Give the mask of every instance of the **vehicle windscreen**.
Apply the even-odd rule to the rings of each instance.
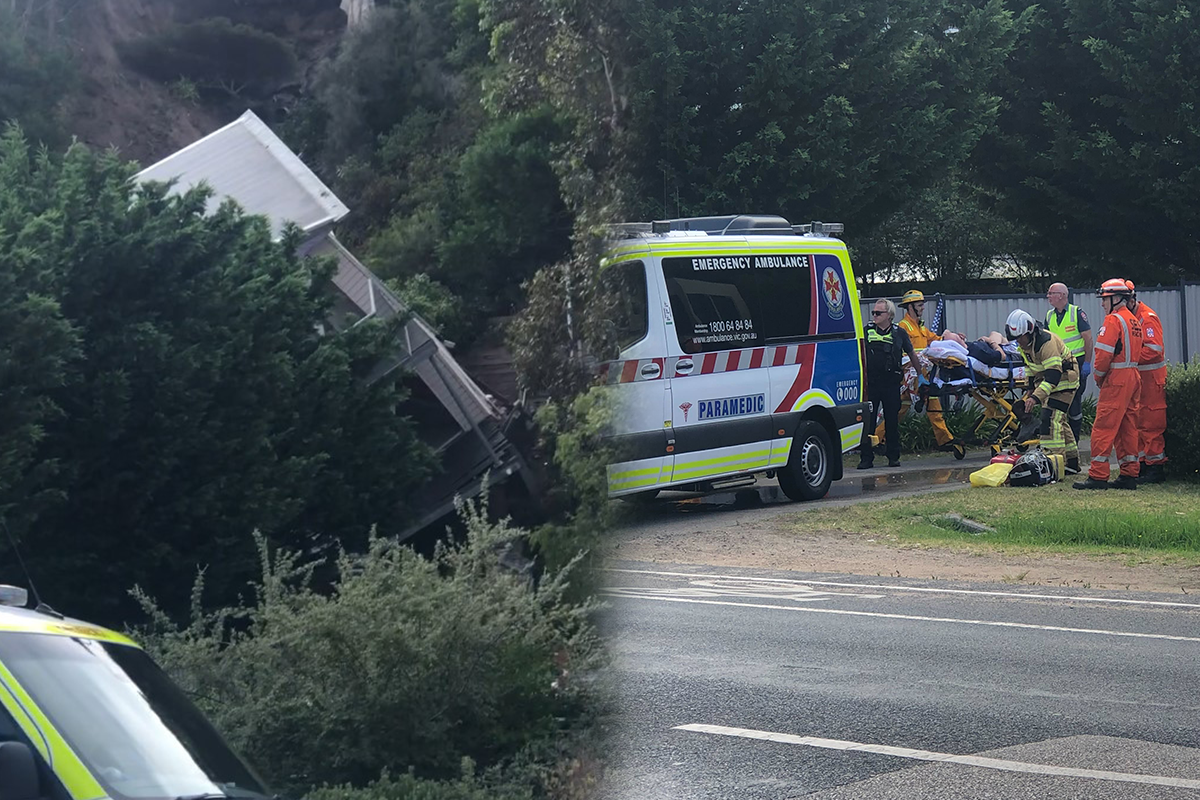
[[[226,744],[185,695],[146,654],[137,648],[87,639],[31,633],[0,633],[0,659],[35,701],[54,726],[114,800],[172,800],[184,796],[211,794],[254,797],[267,793],[262,784]]]

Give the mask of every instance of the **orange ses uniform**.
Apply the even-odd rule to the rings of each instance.
[[[1142,464],[1149,466],[1166,463],[1164,439],[1166,423],[1166,398],[1165,393],[1166,369],[1163,331],[1160,318],[1146,303],[1139,301],[1135,314],[1142,326],[1143,340],[1139,361],[1140,387],[1138,398],[1139,459]]]
[[[1109,454],[1115,447],[1121,474],[1136,478],[1139,472],[1137,410],[1140,381],[1138,368],[1142,350],[1143,336],[1141,322],[1124,305],[1106,316],[1097,336],[1093,373],[1100,388],[1096,417],[1091,436],[1091,463],[1088,476],[1097,481],[1107,481],[1109,477]]]

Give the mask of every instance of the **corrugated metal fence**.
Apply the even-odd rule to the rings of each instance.
[[[1183,363],[1200,354],[1200,283],[1140,290],[1137,297],[1154,309],[1161,319],[1164,330],[1166,359],[1172,363]],[[1003,332],[1004,321],[1013,309],[1022,308],[1041,321],[1050,307],[1044,295],[946,295],[946,328],[963,333],[970,340],[995,331]],[[1104,317],[1094,292],[1071,292],[1070,301],[1084,310],[1095,331]],[[932,323],[937,296],[928,294],[924,317],[927,323]],[[869,310],[877,298],[862,298],[864,319],[870,319]],[[1095,393],[1094,383],[1089,382],[1089,393]]]

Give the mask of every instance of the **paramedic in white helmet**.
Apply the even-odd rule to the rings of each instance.
[[[1039,434],[1042,449],[1047,452],[1064,456],[1067,474],[1080,473],[1078,446],[1069,423],[1069,410],[1079,384],[1079,363],[1061,338],[1038,325],[1030,314],[1020,308],[1010,313],[1005,326],[1005,334],[1008,340],[1016,342],[1026,365],[1030,390],[1023,400],[1025,413],[1031,413],[1036,402],[1049,409],[1051,414],[1042,416]]]

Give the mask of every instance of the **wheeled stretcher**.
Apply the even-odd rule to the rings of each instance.
[[[983,409],[983,415],[973,428],[967,440],[971,444],[989,446],[993,454],[1014,446],[1022,452],[1038,441],[1039,417],[1025,412],[1023,400],[1028,386],[1024,362],[1019,354],[1005,348],[1003,361],[998,365],[990,365],[970,355],[966,349],[955,342],[935,342],[924,353],[933,366],[929,391],[943,399],[943,407],[949,408],[968,399],[973,400]]]

